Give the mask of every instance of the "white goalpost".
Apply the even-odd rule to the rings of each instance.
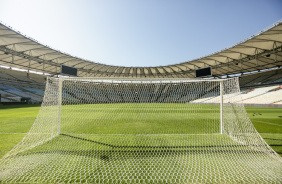
[[[61,130],[61,113],[62,97],[62,79],[59,79],[58,84],[58,91],[59,89],[58,98],[58,134],[60,134]]]
[[[0,182],[5,183],[282,183],[282,159],[261,137],[250,120],[243,105],[237,102],[241,100],[238,78],[222,79],[177,79],[127,78],[55,78],[49,77],[47,81],[44,99],[37,117],[29,132],[11,151],[0,160]]]
[[[221,123],[220,128],[220,133],[223,134],[223,81],[221,81],[220,84],[220,125]]]

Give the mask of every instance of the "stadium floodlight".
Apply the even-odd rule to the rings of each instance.
[[[0,182],[23,183],[282,183],[282,159],[261,137],[252,124],[241,101],[238,78],[220,79],[169,79],[113,78],[54,78],[48,77],[43,103],[38,115],[32,127],[22,141],[0,160]]]

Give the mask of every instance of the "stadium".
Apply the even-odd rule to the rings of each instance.
[[[209,55],[190,61],[171,65],[151,67],[132,67],[107,65],[78,58],[47,46],[15,30],[4,23],[0,23],[0,87],[1,100],[0,161],[0,183],[282,183],[282,113],[282,22],[278,21],[268,28],[230,47]]]

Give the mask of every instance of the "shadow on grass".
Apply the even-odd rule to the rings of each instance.
[[[139,159],[148,158],[152,159],[155,158],[170,158],[172,159],[177,155],[178,158],[183,157],[194,155],[217,154],[228,154],[229,156],[241,154],[244,155],[249,155],[247,154],[255,155],[268,154],[273,152],[258,151],[250,150],[215,150],[217,149],[211,150],[213,149],[207,150],[187,150],[189,149],[183,150],[143,150],[138,150],[99,150],[85,151],[79,150],[81,151],[71,150],[59,150],[41,151],[37,151],[29,153],[22,153],[11,157],[16,157],[20,156],[20,157],[32,155],[52,154],[80,156],[94,158],[106,161],[113,160],[119,160],[136,159],[141,158]]]
[[[33,155],[48,154],[70,155],[81,156],[103,160],[109,160],[122,159],[124,160],[134,158],[157,158],[164,157],[171,158],[176,155],[179,157],[185,156],[193,154],[193,155],[218,154],[234,155],[240,154],[245,155],[249,154],[253,155],[266,154],[270,154],[275,153],[266,149],[260,149],[268,145],[254,145],[232,144],[215,145],[171,146],[146,146],[118,145],[105,143],[96,141],[89,139],[74,136],[65,134],[60,134],[61,136],[47,142],[42,145],[27,151],[18,154],[12,157]],[[77,144],[79,146],[77,149]]]
[[[6,105],[0,104],[0,109],[8,109],[23,108],[35,107],[39,107],[42,105],[40,104],[25,104],[11,105]]]
[[[92,140],[84,138],[74,136],[66,134],[59,134],[67,137],[77,139],[82,141],[86,141],[101,145],[106,146],[113,148],[129,148],[136,149],[157,148],[155,149],[163,148],[167,149],[180,148],[208,148],[231,147],[250,147],[248,146],[257,147],[268,147],[265,145],[237,145],[239,144],[231,145],[211,145],[195,146],[197,145],[189,146],[125,146],[109,144]]]

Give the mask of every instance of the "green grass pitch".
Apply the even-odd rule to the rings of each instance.
[[[0,117],[0,158],[4,156],[10,150],[22,139],[30,128],[34,121],[41,106],[37,105],[0,105],[1,112]],[[245,107],[251,120],[257,130],[266,141],[278,154],[282,155],[282,108],[273,108],[251,107]],[[146,126],[137,122],[133,122],[132,124],[128,124],[121,122],[116,122],[118,127],[122,127],[121,124],[129,129],[135,128],[140,131],[146,131],[146,129],[141,129]],[[105,133],[106,130],[109,133],[114,130],[116,130],[115,127],[103,127],[100,129],[96,129],[97,133]],[[161,123],[156,123],[155,129],[167,129],[164,123],[162,127]],[[180,116],[181,112],[175,112],[175,114],[172,114],[171,118],[175,118],[178,114],[178,118],[185,118]],[[118,111],[122,107],[118,107],[113,111]],[[181,129],[181,125],[177,127]]]
[[[206,105],[205,108],[195,105],[191,109],[182,107],[187,104],[179,104],[175,106],[166,104],[151,105],[147,104],[117,104],[89,105],[85,104],[82,111],[79,105],[67,106],[62,106],[61,128],[62,134],[43,144],[23,153],[23,159],[30,160],[35,153],[43,153],[38,155],[37,174],[30,170],[31,179],[27,182],[41,182],[41,179],[33,176],[45,175],[52,176],[48,182],[54,183],[59,182],[93,182],[99,183],[103,182],[103,174],[108,173],[109,183],[118,181],[124,173],[129,171],[136,172],[149,170],[148,173],[142,173],[138,176],[133,176],[137,183],[148,182],[153,182],[155,177],[161,172],[164,174],[174,172],[175,176],[168,180],[177,182],[177,174],[189,167],[182,159],[188,160],[190,164],[195,159],[201,163],[205,163],[208,168],[216,170],[220,173],[230,176],[227,181],[234,182],[241,182],[236,176],[244,173],[243,168],[231,171],[225,170],[223,165],[218,165],[216,159],[211,159],[212,154],[219,150],[228,152],[220,156],[222,163],[231,162],[236,162],[238,167],[245,166],[245,163],[253,163],[248,159],[258,159],[259,155],[253,155],[246,149],[239,147],[235,148],[231,146],[236,144],[227,137],[217,134],[220,130],[219,121],[219,107]],[[32,125],[40,109],[40,105],[10,105],[2,106],[0,108],[0,158],[10,151],[25,135]],[[248,114],[257,130],[266,141],[278,154],[282,155],[282,109],[275,108],[246,107]],[[89,162],[71,166],[75,167],[82,167],[92,175],[81,176],[82,172],[78,172],[79,168],[75,169],[66,176],[67,180],[60,180],[70,164],[78,163],[68,159],[75,159],[80,160],[80,158],[89,158]],[[204,154],[192,154],[199,153],[196,142],[199,147],[213,145],[213,142],[227,144],[231,147],[223,148],[211,147],[207,149],[212,152]],[[232,150],[237,148],[239,152],[243,150],[247,153],[238,161],[235,153],[227,153]],[[197,108],[202,111],[196,115],[184,115],[184,111],[193,111]],[[185,154],[185,149],[179,148],[178,145],[192,145],[189,149],[189,154]],[[135,149],[134,146],[139,145],[141,139],[141,144],[152,146],[144,149]],[[196,171],[198,178],[209,178],[202,172]],[[206,133],[211,134],[208,140],[201,133],[206,126]],[[209,182],[227,182],[224,180],[218,180],[216,175]],[[159,146],[175,146],[168,151]],[[51,147],[53,151],[52,160],[46,150],[50,150]],[[125,164],[127,166],[122,170],[116,166]],[[131,134],[145,134],[138,138]],[[255,179],[259,179],[265,177],[258,174]],[[59,168],[54,170],[51,166],[55,164]],[[83,140],[83,152],[79,146]],[[151,133],[155,131],[147,138],[145,133]],[[254,167],[251,165],[247,165],[246,169]],[[88,181],[81,179],[81,177],[90,179]],[[103,139],[103,144],[96,143]],[[107,121],[104,121],[106,111]],[[125,146],[130,146],[121,148],[115,146]],[[173,127],[169,122],[174,121]],[[199,126],[192,126],[196,122]],[[115,133],[115,140],[111,137]],[[158,157],[158,153],[165,154]],[[70,137],[79,135],[77,138]],[[182,140],[184,133],[186,137]],[[191,167],[198,170],[198,167]],[[194,170],[188,173],[193,174]],[[191,180],[192,183],[198,180]],[[189,121],[184,120],[189,117]],[[205,124],[206,120],[210,124]],[[80,122],[79,127],[76,122]],[[119,137],[118,132],[122,132]],[[161,114],[165,111],[170,112]],[[177,163],[179,165],[171,165]]]

